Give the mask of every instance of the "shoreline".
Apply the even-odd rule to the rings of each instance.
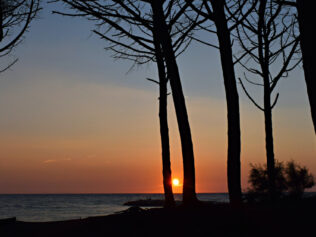
[[[185,208],[181,206],[172,209],[156,208],[144,209],[137,207],[132,207],[123,212],[104,216],[99,216],[73,220],[46,222],[27,222],[12,220],[5,223],[0,223],[0,237],[29,236],[53,236],[64,237],[74,236],[78,237],[89,236],[185,236],[221,236],[225,237],[234,236],[250,237],[259,236],[304,236],[308,233],[313,233],[314,221],[313,217],[316,211],[316,197],[297,201],[287,201],[276,205],[262,204],[244,204],[241,208],[236,208],[224,203],[219,203],[211,205],[208,204],[197,206],[193,208]]]
[[[164,200],[164,194],[132,194],[96,195],[93,194],[89,195],[84,195],[78,194],[76,195],[6,195],[0,196],[0,219],[12,217],[16,217],[18,220],[27,221],[54,221],[74,219],[83,218],[91,216],[96,216],[113,214],[120,211],[126,210],[128,207],[122,205],[127,202],[140,200],[141,199]],[[209,200],[228,201],[228,194],[198,194],[198,198],[201,200]],[[181,200],[182,196],[180,195],[175,196],[176,200]],[[149,205],[152,207],[158,205]]]

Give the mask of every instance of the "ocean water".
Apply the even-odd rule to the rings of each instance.
[[[129,207],[122,205],[126,202],[142,199],[163,199],[163,194],[33,194],[4,194],[0,196],[0,219],[14,217],[21,221],[28,221],[35,222],[64,220],[84,218],[86,217],[93,216],[107,215],[125,210]],[[228,193],[211,193],[209,194],[197,194],[200,201],[205,201],[228,202]],[[175,194],[175,200],[181,200],[182,196],[179,194]]]

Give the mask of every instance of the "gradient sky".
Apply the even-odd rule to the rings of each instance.
[[[50,14],[51,10],[60,7],[55,5],[45,6],[38,19],[33,23],[23,43],[17,47],[11,58],[19,57],[19,62],[10,70],[0,75],[0,193],[131,193],[162,192],[161,153],[158,114],[158,89],[156,85],[146,81],[146,77],[157,78],[156,65],[151,64],[129,70],[132,62],[112,60],[110,52],[103,50],[106,43],[92,34],[93,25],[83,19],[67,18]],[[195,43],[178,59],[186,98],[195,151],[197,192],[227,192],[226,175],[226,103],[218,52],[214,49],[199,45]],[[295,160],[307,167],[316,176],[316,141],[309,110],[302,69],[298,68],[290,76],[279,83],[280,99],[273,112],[276,160],[283,161]],[[250,163],[265,163],[263,113],[251,104],[239,86],[241,103],[242,149],[242,179],[243,189],[247,190],[247,179]],[[182,178],[181,150],[172,101],[170,96],[169,105],[172,168],[173,177]],[[261,92],[255,88],[250,89],[260,102]],[[237,74],[242,76],[242,70],[236,68]],[[174,192],[182,191],[178,186]]]

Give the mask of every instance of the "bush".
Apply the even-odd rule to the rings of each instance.
[[[293,161],[287,162],[285,166],[282,162],[276,161],[275,166],[275,173],[276,197],[281,198],[287,192],[292,197],[301,198],[306,188],[311,188],[315,184],[313,175],[310,173],[306,167],[302,167]],[[269,193],[268,179],[267,166],[257,165],[251,164],[251,168],[248,182],[251,184],[246,197],[248,201],[260,201],[267,200]]]
[[[305,189],[313,187],[315,183],[313,175],[309,173],[306,167],[302,167],[297,164],[293,161],[289,161],[291,162],[288,162],[286,167],[284,171],[286,180],[287,190],[291,196],[297,197],[301,197],[303,194]]]

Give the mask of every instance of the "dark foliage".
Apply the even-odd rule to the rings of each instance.
[[[306,167],[302,167],[298,164],[293,161],[290,161],[285,164],[281,162],[276,162],[275,167],[275,177],[276,193],[276,197],[281,198],[287,193],[289,197],[296,198],[301,198],[306,188],[311,188],[314,184],[314,176],[310,173]],[[248,181],[251,186],[248,191],[246,198],[248,202],[259,201],[264,201],[268,199],[269,195],[269,186],[267,166],[257,165],[251,164],[251,168]]]
[[[284,171],[285,175],[287,189],[290,195],[294,197],[301,197],[303,193],[306,188],[311,188],[315,183],[313,175],[310,173],[306,167],[302,167],[297,164],[293,161],[289,162],[288,162],[286,166]]]

